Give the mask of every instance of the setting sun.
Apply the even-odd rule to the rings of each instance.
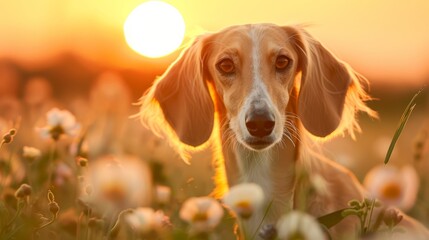
[[[165,56],[177,49],[181,44],[183,40],[185,32],[185,24],[182,16],[176,8],[164,2],[158,1],[150,1],[142,4],[135,8],[128,16],[124,25],[124,33],[127,44],[135,51],[144,56],[154,58]]]

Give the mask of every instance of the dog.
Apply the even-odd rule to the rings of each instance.
[[[267,197],[265,207],[271,199],[271,206],[262,224],[275,223],[280,216],[301,206],[297,196],[301,190],[299,182],[300,175],[298,169],[305,169],[307,176],[319,175],[327,182],[328,194],[317,194],[308,198],[304,208],[312,215],[318,217],[345,208],[351,199],[362,200],[367,194],[354,175],[348,170],[318,154],[315,150],[317,142],[347,132],[354,136],[354,132],[361,130],[356,118],[357,112],[364,112],[373,117],[377,114],[364,103],[371,99],[364,89],[366,79],[336,57],[301,26],[279,26],[271,24],[249,24],[229,27],[216,33],[207,33],[196,38],[192,43],[140,99],[140,114],[142,122],[154,132],[167,138],[186,161],[190,151],[209,145],[217,149],[215,182],[217,186],[214,195],[221,197],[230,186],[245,182],[259,183]],[[334,239],[339,239],[357,229],[358,221],[351,216],[329,230]],[[406,227],[419,238],[429,239],[429,233],[420,223],[406,216],[399,225]],[[252,233],[257,229],[264,214],[264,208],[257,212],[245,223]]]

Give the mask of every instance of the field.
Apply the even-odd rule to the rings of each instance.
[[[0,239],[189,239],[234,239],[234,225],[236,221],[223,205],[217,215],[205,215],[203,219],[215,218],[216,224],[195,226],[196,216],[187,217],[185,202],[194,197],[208,196],[214,188],[211,148],[194,154],[189,166],[169,147],[167,140],[158,138],[140,124],[138,117],[130,117],[138,112],[138,106],[132,106],[160,71],[146,75],[136,72],[122,72],[90,65],[84,70],[84,64],[74,60],[42,69],[29,70],[15,66],[2,71],[16,71],[16,79],[2,86],[0,100],[1,106],[0,133],[3,137],[0,152],[0,197]],[[371,119],[367,116],[361,116],[362,133],[354,140],[347,136],[337,138],[323,144],[325,155],[352,170],[363,183],[366,174],[374,167],[382,163],[402,113],[417,89],[384,88],[376,85],[371,94],[378,99],[368,104],[379,113],[380,119]],[[426,142],[427,121],[427,93],[423,92],[419,97],[416,107],[398,142],[388,166],[395,167],[411,166],[417,174],[418,181],[399,190],[414,195],[415,201],[404,203],[406,213],[429,225],[428,178],[425,170],[429,167]],[[415,193],[410,192],[404,188],[416,188]]]

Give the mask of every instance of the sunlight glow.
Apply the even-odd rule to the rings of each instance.
[[[167,55],[176,50],[181,44],[183,40],[185,32],[185,23],[181,14],[176,8],[164,2],[158,1],[149,1],[137,6],[128,16],[124,25],[124,31],[126,42],[133,50],[146,57],[157,58]]]

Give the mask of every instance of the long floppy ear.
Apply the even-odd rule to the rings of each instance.
[[[184,50],[180,56],[154,84],[144,98],[151,97],[158,102],[166,121],[174,131],[181,142],[188,145],[196,147],[207,141],[211,134],[213,128],[214,116],[214,105],[205,82],[204,59],[207,49],[205,43],[208,36],[201,36],[194,41],[191,46]],[[146,104],[143,101],[141,112],[142,113]]]
[[[298,27],[284,27],[290,38],[297,50],[299,59],[299,68],[302,74],[298,102],[298,115],[305,128],[312,134],[318,137],[326,137],[337,129],[342,119],[347,93],[350,87],[357,84],[360,91],[364,92],[360,87],[359,78],[349,66],[339,60],[331,53],[319,42],[303,29]],[[362,106],[363,108],[367,107],[361,102],[361,99],[357,99]],[[355,110],[353,109],[353,119]],[[372,111],[367,108],[366,111]]]

